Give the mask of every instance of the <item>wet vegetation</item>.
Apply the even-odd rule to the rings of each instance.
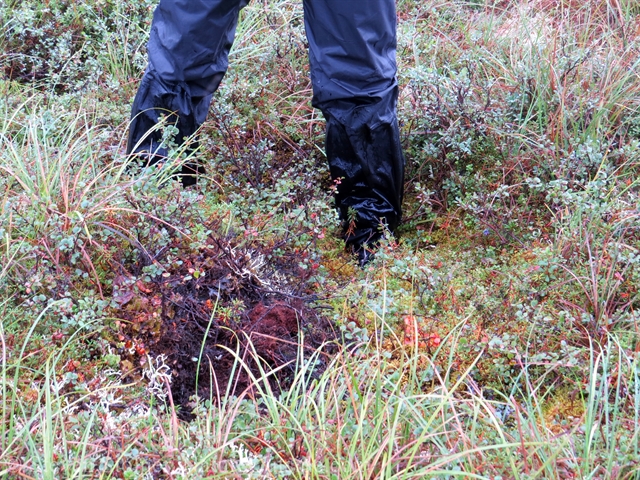
[[[327,478],[559,478],[640,479],[640,184],[639,61],[640,9],[630,1],[398,1],[399,116],[407,164],[405,218],[397,239],[385,241],[374,261],[362,271],[342,246],[323,149],[324,122],[311,105],[301,1],[254,2],[243,11],[229,70],[217,94],[195,150],[178,144],[172,124],[158,125],[171,152],[167,163],[144,170],[124,154],[129,108],[145,64],[145,42],[155,1],[28,1],[0,3],[0,217],[0,478]],[[207,172],[194,188],[182,189],[171,173],[193,157],[204,163]]]

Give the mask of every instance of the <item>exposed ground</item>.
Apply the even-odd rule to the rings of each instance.
[[[216,399],[226,395],[254,395],[255,382],[264,377],[259,370],[275,372],[269,377],[271,390],[277,392],[291,384],[300,358],[322,351],[317,367],[311,374],[318,376],[330,360],[330,353],[336,351],[338,335],[333,324],[314,307],[315,296],[306,281],[310,275],[299,267],[299,257],[294,255],[271,262],[273,248],[239,248],[224,240],[211,237],[197,253],[179,252],[180,264],[152,281],[136,280],[137,276],[120,275],[114,279],[113,297],[117,306],[112,313],[120,319],[113,344],[134,377],[151,360],[160,356],[171,371],[171,390],[173,402],[181,407],[184,416],[188,418],[193,396]],[[239,357],[247,368],[240,368],[235,360]],[[132,266],[132,271],[141,271],[140,263]]]

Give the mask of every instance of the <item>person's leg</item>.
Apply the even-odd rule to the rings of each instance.
[[[304,0],[305,23],[308,40],[312,82],[314,92],[313,105],[321,109],[327,121],[326,150],[332,178],[341,180],[336,195],[336,203],[342,220],[347,223],[355,212],[355,230],[346,230],[345,235],[346,245],[358,251],[364,243],[375,243],[380,237],[379,224],[385,224],[392,232],[401,221],[401,207],[404,177],[404,159],[401,149],[396,113],[398,89],[396,78],[396,16],[394,0],[347,1],[343,0]]]
[[[220,84],[228,65],[228,54],[233,42],[239,11],[249,0],[161,0],[155,11],[148,46],[149,63],[132,106],[131,122],[126,153],[136,153],[146,157],[148,163],[154,163],[166,155],[166,150],[160,147],[162,132],[152,130],[161,115],[167,117],[178,129],[176,141],[180,143],[195,132],[205,120],[213,93]],[[195,184],[195,173],[201,168],[194,165],[183,168],[183,184]]]

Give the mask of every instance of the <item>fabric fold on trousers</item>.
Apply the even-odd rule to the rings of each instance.
[[[401,148],[396,114],[398,91],[396,76],[396,19],[395,2],[387,0],[368,0],[364,2],[346,2],[342,0],[309,0],[304,3],[306,32],[309,42],[310,71],[314,94],[312,105],[322,110],[327,122],[327,129],[325,146],[332,178],[340,182],[337,189],[336,203],[341,219],[345,225],[345,242],[356,247],[364,243],[375,243],[381,237],[380,226],[384,224],[392,233],[400,222],[405,163]]]
[[[228,54],[233,42],[240,10],[247,4],[249,0],[161,0],[154,13],[149,42],[147,47],[149,63],[132,106],[131,121],[127,152],[141,151],[161,155],[167,152],[158,149],[163,132],[154,132],[149,138],[145,138],[149,130],[157,123],[161,115],[178,128],[177,142],[192,136],[205,121],[213,94],[218,87],[228,67]]]
[[[365,242],[371,244],[381,237],[380,227],[384,226],[393,232],[401,221],[401,208],[404,177],[404,161],[399,140],[397,123],[381,124],[372,129],[365,125],[355,129],[344,125],[330,117],[327,123],[326,150],[332,177],[339,180],[336,196],[336,203],[341,218],[345,224],[347,244],[360,245]]]

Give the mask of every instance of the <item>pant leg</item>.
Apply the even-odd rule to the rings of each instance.
[[[233,42],[239,13],[249,0],[161,0],[154,13],[148,49],[149,63],[132,106],[131,123],[127,148],[127,152],[148,152],[151,156],[160,157],[167,154],[160,149],[161,132],[146,133],[157,123],[159,115],[166,115],[178,128],[177,142],[194,134],[206,118],[212,95],[219,85],[228,67],[228,54]]]
[[[342,220],[348,220],[350,208],[357,212],[356,231],[346,238],[347,244],[359,245],[365,241],[378,238],[378,226],[382,221],[393,231],[400,223],[404,176],[404,159],[401,149],[396,113],[398,90],[396,76],[396,23],[395,0],[346,1],[342,0],[304,0],[305,24],[308,39],[314,106],[321,109],[327,121],[326,148],[331,174],[334,179],[342,179],[337,191],[336,201]]]

